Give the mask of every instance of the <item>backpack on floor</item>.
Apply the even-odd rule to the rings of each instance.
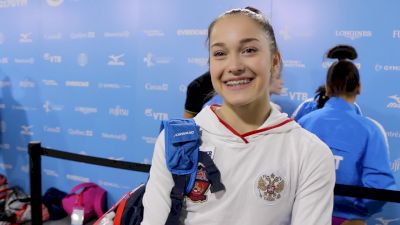
[[[211,192],[215,192],[226,189],[220,181],[220,173],[213,162],[210,155],[205,152],[199,151],[200,141],[200,131],[193,119],[172,119],[167,121],[163,121],[160,130],[165,130],[165,151],[167,166],[172,175],[175,184],[170,193],[171,201],[171,210],[166,221],[165,225],[174,225],[178,224],[179,219],[185,195],[189,194],[193,188],[197,172],[198,163],[201,162],[205,168],[207,177],[211,185]],[[143,211],[142,198],[146,188],[145,184],[141,184],[130,192],[126,194],[106,213],[98,220],[93,225],[99,225],[102,220],[108,220],[109,213],[115,213],[114,221],[114,225],[139,225],[143,218]]]
[[[67,214],[72,215],[74,207],[79,207],[83,209],[84,217],[84,222],[94,217],[101,217],[106,210],[107,198],[106,199],[107,192],[102,188],[96,184],[90,182],[86,182],[77,185],[72,188],[70,193],[62,199],[62,205]]]

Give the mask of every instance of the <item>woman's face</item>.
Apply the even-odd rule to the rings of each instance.
[[[242,106],[261,101],[269,101],[269,90],[272,67],[277,65],[279,61],[277,57],[272,57],[270,46],[270,40],[258,23],[252,19],[244,15],[237,14],[235,15],[229,15],[216,22],[210,34],[210,71],[212,81],[215,91],[224,97],[224,104],[236,106]]]

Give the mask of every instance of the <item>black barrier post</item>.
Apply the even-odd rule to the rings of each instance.
[[[37,225],[42,225],[43,221],[42,220],[42,206],[41,208],[42,203],[41,194],[42,190],[41,179],[41,160],[42,148],[40,142],[30,142],[28,145],[29,160],[30,170],[30,183],[31,205],[31,214],[32,224]]]

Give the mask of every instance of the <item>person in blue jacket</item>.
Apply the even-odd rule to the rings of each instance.
[[[351,60],[357,58],[357,52],[353,47],[344,45],[338,45],[328,51],[327,57],[339,59],[332,64],[327,73],[326,84],[326,93],[329,99],[321,109],[318,109],[303,116],[298,122],[304,128],[315,134],[330,147],[334,155],[336,170],[336,183],[373,188],[396,190],[395,180],[389,165],[389,154],[385,139],[379,127],[369,119],[361,115],[357,114],[354,104],[356,97],[360,92],[361,88],[359,72],[357,68]],[[365,222],[371,215],[380,211],[384,204],[380,201],[347,197],[335,196],[333,216],[333,225],[345,224],[347,225],[366,224]]]
[[[311,98],[307,99],[299,105],[293,113],[291,117],[292,118],[296,121],[299,121],[300,118],[309,113],[315,110],[322,108],[329,99],[330,98],[326,95],[326,91],[325,84],[319,86],[315,92],[315,94],[314,98]],[[362,113],[361,109],[357,103],[354,103],[355,108],[357,114],[362,115]]]

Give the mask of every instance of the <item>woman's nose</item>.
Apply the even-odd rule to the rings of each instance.
[[[228,71],[234,75],[239,75],[245,71],[245,69],[244,65],[241,60],[239,56],[231,56],[229,60],[229,69]]]

